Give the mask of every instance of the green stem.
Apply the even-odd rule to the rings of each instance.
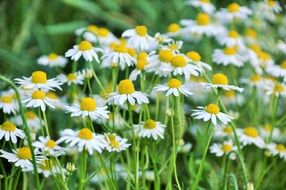
[[[105,90],[102,84],[98,78],[94,70],[91,62],[88,62],[90,66],[90,68],[92,71],[94,77],[97,83],[103,92]]]
[[[43,116],[45,124],[45,128],[47,136],[50,138],[49,127],[48,129],[48,124],[45,111],[41,112],[43,113]]]

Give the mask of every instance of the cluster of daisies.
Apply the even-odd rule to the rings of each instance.
[[[233,160],[248,147],[257,148],[264,152],[266,157],[277,156],[286,161],[285,132],[281,127],[286,124],[286,119],[283,115],[286,92],[286,37],[283,31],[276,31],[277,35],[265,38],[263,33],[272,25],[286,26],[286,18],[278,14],[283,10],[278,1],[271,0],[258,2],[252,2],[250,6],[242,6],[235,2],[219,10],[208,0],[187,0],[187,9],[198,11],[194,19],[185,19],[169,25],[166,33],[151,33],[144,24],[124,31],[119,38],[106,28],[94,25],[89,25],[75,31],[76,42],[63,56],[53,52],[38,58],[37,62],[42,69],[33,71],[30,76],[15,79],[21,99],[17,100],[15,92],[11,89],[2,90],[0,96],[0,107],[5,116],[5,120],[0,126],[0,139],[3,145],[0,151],[0,156],[25,172],[33,172],[33,156],[34,154],[38,172],[46,177],[58,175],[64,176],[76,169],[72,163],[77,163],[77,155],[87,153],[91,159],[98,154],[115,155],[121,158],[111,170],[134,182],[136,188],[138,176],[157,180],[154,171],[155,166],[150,164],[148,146],[155,146],[160,142],[174,147],[172,155],[180,153],[188,155],[191,151],[193,141],[188,138],[189,135],[196,137],[201,128],[212,128],[214,133],[206,133],[214,140],[206,150],[217,157],[228,157]],[[59,111],[68,122],[66,126],[54,126],[53,118]],[[105,166],[105,171],[97,173],[91,181],[99,183],[110,177]],[[33,151],[28,145],[23,127],[25,123],[21,118],[25,117],[32,140]],[[127,170],[134,164],[129,154],[135,152],[137,172]],[[148,162],[141,168],[138,155],[145,155]],[[20,113],[19,102],[25,106],[25,113]],[[65,156],[73,156],[69,163],[65,163]],[[203,49],[197,48],[203,45]]]

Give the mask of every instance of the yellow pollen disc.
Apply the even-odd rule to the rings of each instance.
[[[155,121],[151,119],[149,119],[145,121],[144,126],[145,129],[153,129],[157,127],[157,125]]]
[[[163,62],[169,62],[173,59],[174,55],[172,51],[171,50],[163,49],[159,51],[159,60]]]
[[[135,49],[133,48],[128,48],[128,51],[127,51],[130,56],[135,57],[137,54]]]
[[[254,82],[259,82],[261,80],[261,76],[256,74],[257,75],[252,75],[250,78],[251,81]]]
[[[228,11],[231,12],[235,13],[235,12],[239,11],[240,7],[240,5],[236,3],[231,3],[231,4],[227,6]]]
[[[113,49],[115,52],[122,53],[127,53],[128,52],[128,48],[123,44],[118,44],[120,45],[116,45]]]
[[[46,95],[47,97],[51,99],[56,100],[58,99],[58,95],[57,97],[56,93],[52,92],[48,92]]]
[[[32,93],[32,99],[44,99],[46,96],[44,92],[40,90],[38,90]]]
[[[270,55],[268,53],[261,51],[258,53],[259,58],[263,60],[261,61],[266,61],[270,60]]]
[[[253,127],[246,127],[248,128],[244,128],[244,134],[251,137],[258,137],[258,131]]]
[[[249,48],[252,50],[258,55],[260,54],[261,50],[260,46],[256,44],[251,44],[250,46],[249,44]]]
[[[257,36],[257,34],[255,30],[250,28],[248,28],[245,33],[245,35],[249,37],[256,38]]]
[[[224,50],[224,54],[229,55],[233,55],[237,53],[237,51],[235,47],[228,47],[224,48],[223,52]]]
[[[233,131],[231,127],[229,126],[223,128],[223,132],[224,132],[229,135],[232,134]]]
[[[119,148],[120,147],[120,143],[116,140],[116,136],[112,134],[109,134],[108,136],[109,142],[111,147],[115,148]]]
[[[35,113],[31,111],[27,111],[25,114],[27,118],[31,120],[36,118],[37,117]]]
[[[214,74],[212,78],[212,83],[214,84],[218,84],[227,85],[228,83],[228,79],[226,75],[219,73],[215,74]]]
[[[172,50],[177,50],[178,48],[177,44],[170,44],[169,43],[168,48]]]
[[[48,55],[48,59],[51,61],[56,60],[58,57],[59,56],[55,53],[51,53]]]
[[[182,86],[180,85],[182,85],[180,80],[176,79],[170,79],[167,84],[169,86],[167,87],[174,88],[178,88]]]
[[[83,111],[94,111],[96,108],[96,103],[95,99],[94,99],[90,97],[86,97],[82,99],[80,103],[80,109]]]
[[[183,55],[177,55],[172,59],[171,64],[175,67],[183,67],[187,65],[187,62]]]
[[[205,107],[205,111],[212,114],[216,114],[220,112],[220,108],[215,104],[210,104]]]
[[[200,25],[208,25],[210,23],[210,19],[209,15],[208,15],[205,13],[199,13],[196,19],[197,24]]]
[[[0,100],[1,102],[9,104],[10,103],[13,101],[13,96],[7,95],[5,95],[1,97]]]
[[[228,144],[223,144],[221,148],[222,149],[224,153],[228,153],[228,152],[232,151],[232,145]]]
[[[269,124],[265,124],[264,127],[263,127],[265,131],[270,132],[271,132],[272,128],[272,125]]]
[[[47,82],[47,74],[44,72],[40,71],[36,71],[32,73],[32,77],[31,79],[32,83],[39,84],[43,84]]]
[[[137,59],[137,60],[142,59],[146,59],[147,57],[147,53],[145,52],[140,52],[139,54],[138,52]]]
[[[94,25],[90,25],[87,27],[87,31],[91,32],[96,34],[98,30],[98,27]]]
[[[21,147],[23,148],[19,148],[17,151],[17,157],[21,159],[32,159],[32,156],[31,151],[29,147]]]
[[[276,84],[274,88],[274,90],[275,92],[280,93],[284,91],[285,90],[283,85],[281,84]]]
[[[286,152],[286,147],[282,144],[278,144],[277,143],[276,148],[279,152]]]
[[[267,3],[269,6],[274,7],[276,5],[276,1],[272,0],[268,0]]]
[[[195,62],[197,62],[201,61],[201,57],[199,53],[195,51],[191,51],[186,54],[189,58]]]
[[[138,35],[141,36],[146,36],[148,32],[148,30],[146,26],[140,25],[141,26],[136,26],[135,30]]]
[[[1,127],[2,130],[12,132],[16,130],[16,126],[11,122],[9,121],[7,121],[3,123]]]
[[[97,35],[103,37],[107,37],[109,34],[110,33],[108,29],[106,28],[99,28],[97,31]]]
[[[174,33],[180,31],[181,28],[180,25],[177,24],[177,23],[173,23],[169,25],[168,26],[167,31],[170,33]]]
[[[57,144],[54,140],[48,140],[45,145],[46,147],[50,148],[54,148]]]
[[[78,137],[82,139],[89,140],[93,139],[93,134],[91,130],[87,128],[84,128],[80,130],[78,134]]]
[[[87,51],[92,49],[93,48],[92,44],[88,41],[84,41],[86,40],[82,41],[81,41],[79,45],[78,43],[79,49],[79,50],[83,51]]]
[[[229,31],[228,36],[232,38],[238,38],[239,36],[239,35],[236,31],[232,30],[233,31]]]
[[[67,75],[67,79],[70,81],[73,81],[77,79],[77,78],[76,74],[72,73],[71,73]]]
[[[280,66],[281,68],[286,69],[286,60],[284,60]]]
[[[209,3],[209,0],[200,0],[200,2],[205,3]]]
[[[225,91],[224,94],[226,97],[235,97],[235,95],[236,95],[234,90],[227,90],[229,91]]]
[[[146,59],[141,59],[137,60],[136,68],[139,70],[143,70],[144,68],[148,63]]]
[[[131,80],[127,79],[123,80],[121,80],[118,85],[118,92],[121,94],[131,94],[135,92],[135,89],[133,84]]]

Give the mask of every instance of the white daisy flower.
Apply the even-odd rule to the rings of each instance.
[[[37,148],[49,156],[52,156],[57,157],[65,154],[64,148],[58,145],[58,142],[51,139],[49,138],[51,137],[44,137],[40,136],[38,140],[38,141],[33,142],[33,146]]]
[[[13,90],[9,90],[1,92],[0,99],[0,109],[4,110],[3,111],[3,113],[9,114],[13,113],[14,115],[19,109],[18,102],[16,98],[15,99],[15,94]]]
[[[279,155],[278,156],[281,158],[285,160],[286,160],[286,149],[285,145],[281,144],[271,143],[267,145],[266,144],[266,148],[270,151],[273,156]]]
[[[241,143],[242,143],[243,147],[244,146],[248,145],[253,144],[260,148],[264,148],[265,147],[265,143],[263,139],[260,137],[259,133],[256,128],[252,127],[247,127],[243,129],[237,129],[237,133]]]
[[[116,134],[114,133],[107,133],[106,135],[105,133],[105,138],[107,142],[107,148],[106,146],[107,151],[112,152],[120,152],[128,148],[131,144],[128,144],[127,141],[129,141],[125,138],[122,138]]]
[[[230,116],[221,112],[220,113],[220,108],[215,104],[210,104],[204,107],[202,106],[198,106],[198,109],[194,110],[193,109],[192,117],[193,115],[195,119],[200,119],[204,121],[205,122],[211,120],[212,124],[216,126],[218,123],[217,124],[217,119],[219,119],[223,124],[227,124],[233,120],[233,117]]]
[[[12,143],[15,144],[17,143],[17,137],[21,139],[24,139],[25,135],[24,131],[20,129],[17,128],[15,124],[9,121],[5,121],[1,126],[0,124],[0,141],[3,138],[5,138],[5,141],[10,141],[11,138]]]
[[[266,68],[266,72],[271,75],[275,77],[283,77],[285,82],[286,77],[286,60],[285,60],[281,63],[283,64],[277,65],[270,65],[270,66]]]
[[[47,159],[47,160],[40,161],[42,162],[37,165],[37,170],[39,174],[43,174],[44,176],[44,177],[48,178],[49,176],[59,174],[61,173],[61,169],[56,165],[55,164],[51,159]]]
[[[167,49],[171,50],[174,54],[179,53],[180,53],[180,51],[183,45],[183,41],[178,41],[172,40],[172,41],[165,45],[163,45],[162,44],[161,49]]]
[[[37,90],[28,94],[22,98],[22,102],[24,103],[26,107],[33,107],[35,108],[40,107],[43,112],[46,110],[46,106],[53,108],[55,108],[55,106],[53,104],[54,101],[57,101],[46,96],[46,92],[45,92],[41,90]]]
[[[172,95],[177,96],[181,93],[186,96],[189,96],[193,94],[193,93],[188,90],[185,86],[185,85],[182,84],[180,80],[173,78],[166,83],[167,84],[160,85],[160,84],[155,86],[154,89],[154,91],[159,92],[164,91],[162,92],[166,92],[166,96]]]
[[[95,151],[101,153],[103,149],[107,147],[106,141],[104,135],[101,135],[93,133],[89,128],[82,128],[81,130],[75,131],[74,131],[70,129],[66,129],[60,133],[62,137],[57,141],[58,143],[63,142],[67,143],[71,147],[72,147],[76,146],[79,152],[81,152],[86,149],[91,156]]]
[[[148,51],[155,39],[152,37],[148,35],[148,30],[146,26],[140,25],[141,26],[136,26],[136,28],[134,29],[129,29],[124,32],[123,31],[122,37],[127,38],[127,42],[130,46],[135,48],[138,51]]]
[[[51,102],[53,106],[55,106],[56,109],[63,109],[68,105],[67,98],[66,96],[60,97],[54,92],[50,91],[46,93],[46,96],[51,99],[55,101],[53,101]]]
[[[62,56],[55,53],[51,53],[48,55],[44,55],[40,57],[39,57],[37,61],[39,65],[41,65],[48,66],[52,68],[53,67],[65,67],[65,66],[67,63],[68,62],[66,58]]]
[[[91,69],[85,68],[87,69],[84,69],[78,72],[79,74],[80,75],[84,77],[86,79],[91,79],[93,77],[93,73]]]
[[[146,65],[150,64],[149,63],[149,59],[148,56],[146,52],[140,52],[137,56],[136,67],[130,74],[129,78],[131,81],[135,81],[137,79],[138,75],[140,75],[145,69],[146,71]]]
[[[164,139],[164,134],[165,128],[166,126],[160,122],[152,120],[153,119],[149,119],[144,122],[139,123],[141,124],[135,125],[134,126],[135,133],[140,137],[143,138],[153,138],[154,140],[158,140],[159,138]]]
[[[10,162],[15,163],[16,168],[17,167],[20,167],[24,170],[32,170],[33,168],[32,158],[32,154],[31,151],[29,147],[21,147],[16,150],[12,150],[13,152],[14,153],[7,152],[3,150],[0,150],[1,155],[0,156],[1,157],[7,159],[9,163]],[[38,154],[40,153],[35,149],[34,151],[35,153],[36,163],[40,163],[42,160],[47,159],[43,156]]]
[[[75,72],[77,73],[70,73],[66,75],[65,74],[61,74],[57,76],[57,78],[60,82],[65,83],[67,83],[68,87],[69,86],[73,84],[78,85],[82,85],[83,83],[84,78],[83,75],[82,76],[80,72]]]
[[[27,122],[28,127],[29,127],[31,132],[36,133],[40,128],[41,130],[41,122],[37,115],[32,111],[26,111],[25,114]],[[23,123],[21,115],[18,115],[12,118],[11,119],[12,122],[14,123],[18,126],[23,126]],[[44,122],[43,120],[42,122]]]
[[[86,98],[82,98],[80,104],[76,104],[72,106],[66,106],[66,111],[67,113],[71,113],[71,117],[73,117],[80,116],[85,117],[89,116],[92,120],[97,120],[95,119],[101,118],[108,119],[109,116],[108,115],[109,111],[107,110],[107,106],[98,106],[95,99],[90,97],[84,97]]]
[[[243,95],[241,94],[237,94],[236,91],[232,90],[227,90],[229,91],[224,91],[223,94],[223,102],[228,105],[230,104],[233,105],[242,105],[244,103],[245,99]]]
[[[241,81],[243,83],[247,84],[247,85],[252,87],[256,87],[260,89],[263,87],[263,89],[265,84],[264,80],[261,75],[257,74],[255,74],[253,75],[248,78],[242,78]]]
[[[267,85],[265,86],[266,94],[267,95],[271,95],[273,94],[278,97],[279,96],[286,96],[286,85],[282,83],[277,82],[272,85]]]
[[[187,4],[192,6],[195,7],[201,8],[203,12],[205,12],[209,14],[212,14],[215,10],[216,9],[214,5],[209,1],[211,0],[187,0],[186,3]]]
[[[180,140],[179,142],[178,151],[180,153],[189,153],[191,149],[193,146],[192,144],[188,142],[186,143],[185,144],[184,140]]]
[[[264,139],[268,139],[269,138],[271,134],[271,129],[272,131],[272,139],[278,141],[281,139],[282,133],[281,135],[281,130],[279,128],[275,127],[273,129],[273,126],[269,124],[266,124],[260,128],[259,129],[262,138],[263,137]]]
[[[233,160],[236,158],[236,154],[231,151],[237,151],[237,147],[233,145],[233,142],[231,141],[225,141],[222,143],[214,143],[214,144],[210,146],[210,152],[214,154],[218,157],[221,157],[230,153],[229,158]]]
[[[95,48],[89,41],[81,41],[78,45],[74,45],[72,49],[70,49],[65,53],[65,57],[71,57],[71,60],[78,61],[82,55],[85,60],[90,62],[94,60],[97,62],[99,62],[98,54],[96,53],[103,51],[99,48]]]
[[[233,47],[237,46],[241,48],[242,47],[244,47],[243,41],[241,37],[239,36],[238,32],[234,30],[231,30],[225,33],[219,34],[221,35],[216,36],[217,42],[222,45],[229,47]]]
[[[148,97],[147,99],[147,94],[143,93],[139,91],[135,91],[134,85],[133,84],[131,80],[127,79],[123,80],[121,80],[118,85],[118,91],[113,93],[110,93],[108,100],[109,105],[110,104],[121,105],[125,104],[125,102],[129,102],[131,105],[135,105],[136,101],[139,104],[145,103],[148,104],[149,102]]]
[[[228,138],[233,136],[234,135],[233,130],[231,127],[232,126],[227,125],[223,125],[225,126],[219,127],[221,126],[214,128],[214,136],[218,138],[223,138],[227,137]]]
[[[222,64],[223,66],[232,65],[239,67],[242,67],[243,65],[243,58],[237,51],[236,47],[227,47],[222,50],[220,49],[215,49],[213,55],[212,53],[212,58],[213,62],[218,63],[216,64],[220,65]]]
[[[286,54],[286,43],[283,41],[279,41],[277,45],[277,49],[283,53],[284,53],[285,56]]]
[[[172,23],[168,25],[167,31],[168,31],[166,35],[170,37],[174,37],[182,35],[181,34],[181,26],[179,24],[175,23]]]
[[[189,53],[188,51],[186,55],[190,60],[191,62],[198,66],[198,68],[202,71],[208,70],[212,70],[212,67],[208,64],[204,62],[201,61],[201,57],[199,53],[195,51],[189,51]]]
[[[228,5],[227,8],[223,8],[219,11],[216,14],[219,19],[220,20],[224,22],[228,23],[234,20],[239,20],[239,21],[247,19],[252,13],[252,11],[248,8],[245,6],[240,6],[240,5],[236,3],[232,3]]]
[[[160,47],[160,45],[167,43],[169,43],[174,40],[171,38],[166,34],[156,33],[154,37],[155,41],[154,46],[155,47],[150,49],[155,49],[159,47]]]
[[[45,72],[41,71],[36,71],[32,73],[31,77],[23,77],[23,79],[17,78],[15,79],[16,83],[20,85],[20,88],[27,89],[36,89],[49,90],[53,90],[56,88],[60,90],[61,90],[61,86],[60,88],[61,83],[55,78],[51,79],[47,79],[47,75]]]
[[[243,37],[245,41],[249,44],[256,44],[257,42],[257,33],[255,29],[251,28],[247,28],[245,32]]]

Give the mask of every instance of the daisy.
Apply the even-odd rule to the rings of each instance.
[[[214,132],[214,136],[218,138],[232,137],[234,133],[233,132],[233,128],[232,130],[231,126],[227,125],[222,126],[224,127],[216,127]]]
[[[16,168],[17,167],[20,167],[25,170],[32,170],[33,168],[32,158],[32,154],[30,148],[28,147],[22,147],[15,150],[13,150],[13,153],[7,152],[3,150],[0,150],[1,155],[0,156],[1,157],[7,159],[9,163],[10,162],[15,163]],[[38,154],[40,153],[36,150],[34,150],[35,153],[36,163],[40,163],[42,160],[47,159],[43,156]]]
[[[267,145],[266,144],[266,148],[270,151],[273,156],[278,155],[279,155],[279,157],[285,160],[286,160],[286,147],[282,144],[271,143]]]
[[[170,49],[174,54],[176,53],[180,53],[180,49],[181,49],[183,45],[183,41],[177,41],[173,40],[166,45],[162,45],[161,48],[162,49]]]
[[[211,0],[187,0],[186,3],[187,4],[192,6],[195,7],[201,8],[203,12],[205,12],[209,14],[212,14],[215,10],[215,6],[209,1]]]
[[[246,84],[252,87],[256,87],[261,88],[259,87],[264,87],[265,83],[264,80],[261,75],[257,74],[255,74],[253,75],[248,78],[243,78],[242,77],[241,82]]]
[[[91,79],[93,77],[93,73],[91,69],[86,69],[88,68],[84,69],[78,72],[79,74],[79,75],[83,76],[83,78],[87,79]]]
[[[188,142],[186,143],[185,144],[184,140],[180,140],[179,142],[178,151],[180,153],[189,153],[191,149],[193,146],[192,144]]]
[[[260,148],[264,148],[265,144],[265,143],[261,137],[260,137],[259,133],[256,128],[252,127],[247,127],[243,129],[237,129],[237,133],[239,137],[240,141],[244,147],[245,146],[248,145],[253,144]]]
[[[47,160],[40,161],[42,162],[38,164],[38,168],[37,168],[38,173],[42,174],[47,178],[51,175],[60,174],[61,172],[60,168],[54,164],[54,163],[51,159],[47,159]]]
[[[32,111],[27,111],[26,110],[25,115],[27,122],[27,124],[29,127],[31,131],[31,132],[36,133],[41,127],[41,122],[37,115]],[[18,115],[16,116],[12,118],[11,117],[11,121],[15,123],[18,126],[23,126],[23,123],[21,115]],[[42,122],[44,122],[43,120]]]
[[[81,41],[78,45],[74,45],[72,49],[70,49],[65,53],[65,57],[71,57],[71,60],[78,61],[82,55],[85,60],[90,62],[94,60],[97,62],[99,62],[98,54],[96,53],[103,51],[99,48],[95,48],[89,41]]]
[[[53,140],[48,137],[44,137],[40,136],[38,141],[33,142],[33,146],[37,148],[49,156],[52,156],[57,157],[65,154],[64,149],[64,148],[58,145],[58,142]]]
[[[61,91],[61,86],[60,88],[61,83],[55,78],[51,79],[47,79],[47,75],[45,72],[41,71],[36,71],[32,73],[31,77],[23,77],[23,79],[17,78],[15,79],[16,83],[20,85],[20,88],[29,89],[35,89],[50,90],[54,90],[54,88],[60,89]]]
[[[53,67],[65,67],[65,66],[67,63],[68,62],[66,58],[55,53],[51,53],[48,55],[44,55],[39,58],[38,59],[37,61],[39,65],[41,65],[48,66],[52,68]]]
[[[182,84],[180,80],[173,78],[166,83],[167,84],[160,85],[156,85],[154,88],[155,92],[159,92],[161,91],[166,92],[166,96],[172,95],[171,94],[175,96],[179,96],[179,93],[181,93],[186,96],[189,96],[193,94],[193,93],[188,90],[185,86],[185,85]]]
[[[139,123],[141,124],[135,125],[134,126],[135,133],[140,137],[143,138],[153,138],[154,140],[158,140],[159,138],[164,139],[164,135],[165,127],[167,127],[163,124],[157,121],[151,120],[153,119],[149,119],[144,122]]]
[[[232,3],[228,5],[227,8],[223,8],[219,11],[217,12],[217,16],[219,19],[220,20],[227,23],[232,21],[234,20],[238,20],[238,21],[247,19],[250,14],[251,16],[252,12],[249,8],[248,8],[244,6],[240,6],[240,5],[236,3]]]
[[[73,117],[80,116],[85,117],[89,116],[92,120],[96,120],[97,118],[101,118],[108,119],[109,116],[108,115],[109,111],[107,110],[107,106],[98,106],[95,99],[91,97],[84,97],[83,99],[82,97],[80,104],[76,104],[72,106],[66,106],[66,111],[67,113],[71,113],[71,117]]]
[[[16,144],[17,142],[17,137],[21,139],[24,139],[25,135],[24,131],[20,129],[17,128],[15,124],[9,121],[7,121],[0,125],[0,140],[5,137],[5,141],[10,141],[11,138],[12,143]]]
[[[167,34],[156,33],[154,37],[156,43],[155,48],[151,48],[154,49],[158,48],[160,45],[167,43],[169,43],[173,41],[172,37],[171,39]]]
[[[278,96],[282,95],[280,96],[286,96],[286,87],[284,83],[282,83],[276,82],[275,84],[271,85],[267,85],[265,86],[266,94],[267,95],[271,95],[273,94],[278,97]]]
[[[257,34],[256,30],[255,30],[252,28],[247,28],[245,32],[244,39],[245,41],[246,39],[246,42],[250,44],[254,44],[257,43]]]
[[[219,119],[223,124],[227,124],[233,120],[233,117],[230,116],[221,112],[220,113],[220,108],[215,104],[210,104],[204,107],[202,106],[197,107],[199,108],[197,109],[192,111],[195,112],[191,115],[195,117],[195,119],[201,119],[206,122],[207,121],[211,120],[212,124],[216,126],[217,124],[217,119]]]
[[[231,30],[227,32],[217,36],[218,37],[216,37],[219,44],[229,47],[233,47],[236,46],[240,47],[244,47],[243,41],[241,37],[239,36],[238,32],[234,30]]]
[[[181,33],[181,26],[179,24],[175,23],[172,23],[168,25],[167,30],[168,31],[166,35],[170,37],[175,37],[180,35]]]
[[[272,125],[268,124],[266,124],[260,128],[258,129],[260,129],[260,133],[261,135],[264,139],[268,139],[269,138],[271,134],[271,129],[272,131],[272,139],[277,141],[280,140],[281,136],[281,132],[279,128],[275,127],[273,129]]]
[[[46,96],[46,92],[45,92],[41,90],[37,90],[28,94],[24,97],[23,96],[22,101],[28,108],[31,107],[37,108],[38,106],[44,112],[46,110],[46,106],[53,108],[55,108],[55,106],[53,104],[54,101],[57,101]]]
[[[102,135],[97,134],[93,133],[90,129],[86,128],[82,128],[81,130],[75,131],[74,131],[70,129],[66,129],[60,133],[62,137],[58,140],[58,143],[63,142],[67,143],[71,147],[77,146],[79,152],[82,152],[83,150],[87,150],[90,155],[92,155],[94,151],[94,150],[100,153],[101,153],[103,149],[107,147],[106,141],[104,136]]]
[[[215,49],[213,54],[212,55],[212,60],[219,65],[227,66],[228,65],[233,65],[238,67],[242,67],[243,65],[243,59],[241,56],[237,51],[236,47],[227,47],[222,50],[220,49]]]
[[[286,77],[286,60],[285,60],[281,63],[283,64],[277,65],[272,65],[266,68],[266,72],[271,75],[275,77],[283,77],[285,81]]]
[[[286,54],[286,43],[283,41],[279,41],[277,45],[277,49],[283,53],[284,53],[285,56]]]
[[[221,157],[230,153],[230,159],[234,160],[236,157],[235,153],[231,152],[237,150],[237,147],[233,145],[233,142],[231,141],[225,141],[222,143],[214,143],[214,144],[210,146],[210,152],[214,154],[218,157]]]
[[[57,76],[58,80],[63,83],[67,83],[68,87],[69,86],[73,84],[78,85],[82,85],[83,83],[84,78],[83,75],[82,76],[80,72],[76,73],[72,73],[65,75],[66,74],[61,74]]]
[[[13,113],[14,115],[19,109],[18,103],[16,97],[15,99],[15,94],[13,90],[9,90],[1,92],[0,99],[0,109],[4,110],[3,111],[3,113],[9,114]]]
[[[138,75],[139,75],[144,71],[142,70],[146,70],[146,65],[150,64],[149,63],[148,56],[146,52],[140,52],[137,56],[136,67],[130,74],[129,78],[131,81],[135,81],[137,79]]]
[[[223,102],[226,104],[238,105],[242,105],[244,102],[244,98],[242,94],[237,94],[236,91],[232,90],[228,90],[230,91],[224,91],[223,94]]]
[[[139,91],[135,91],[134,85],[133,84],[131,80],[127,79],[123,80],[121,80],[118,85],[118,91],[116,92],[110,93],[108,100],[109,105],[110,104],[112,103],[116,105],[122,105],[126,102],[130,103],[131,105],[135,105],[136,101],[139,104],[145,103],[148,104],[149,102],[148,97],[147,99],[147,94],[143,93]]]
[[[140,25],[141,26],[136,26],[136,28],[134,29],[129,29],[124,32],[123,31],[122,37],[127,38],[127,42],[130,46],[135,48],[138,51],[148,51],[152,43],[154,43],[154,38],[148,35],[148,30],[146,26]]]
[[[129,144],[127,143],[127,139],[123,138],[122,138],[116,134],[114,133],[107,133],[106,135],[105,133],[105,138],[107,142],[108,145],[107,145],[106,149],[110,152],[120,152],[128,148],[131,144]]]
[[[186,55],[190,60],[191,62],[198,66],[198,68],[202,71],[208,70],[212,70],[212,67],[208,64],[201,61],[201,57],[199,53],[195,51],[189,51],[189,53],[188,51]]]

